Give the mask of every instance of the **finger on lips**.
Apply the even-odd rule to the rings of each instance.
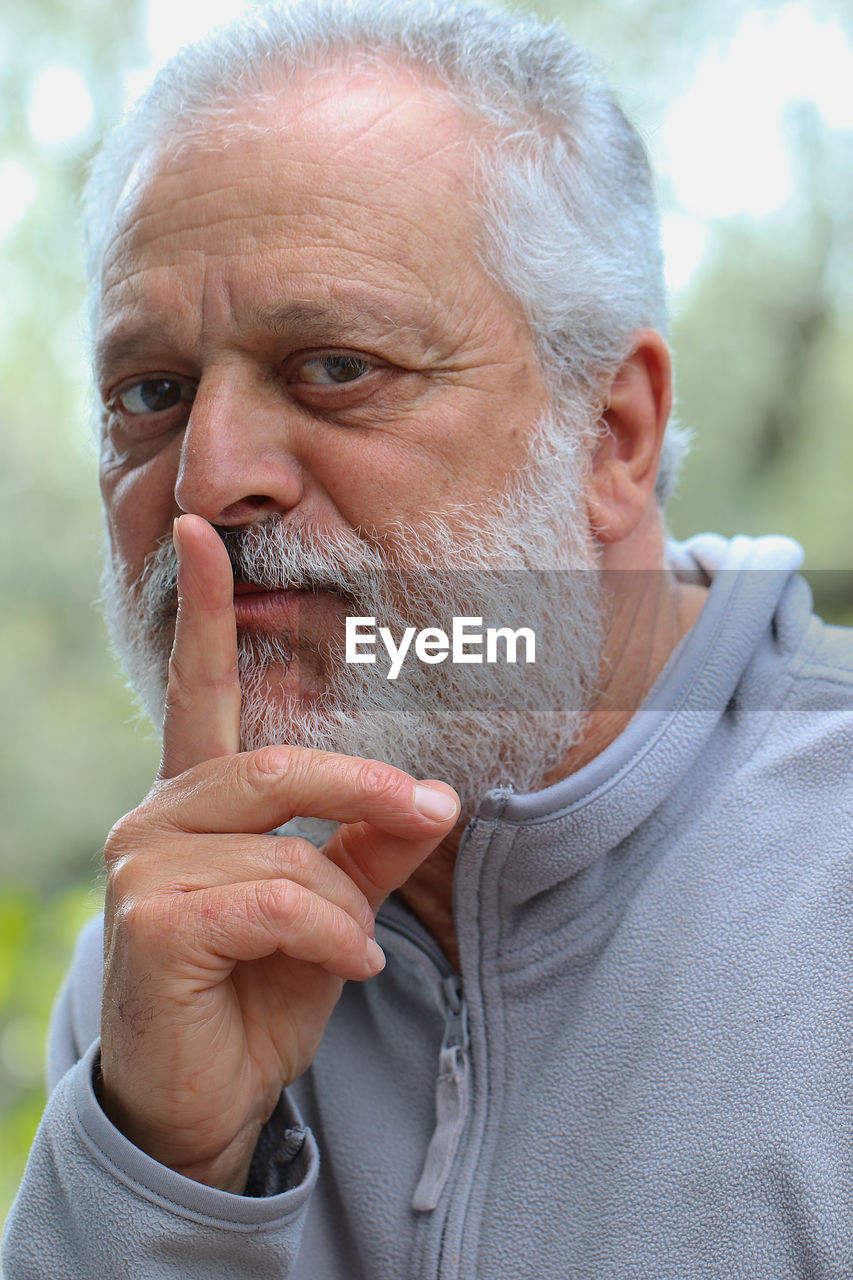
[[[418,782],[394,767],[374,761],[280,744],[240,754],[240,693],[231,563],[221,538],[204,519],[186,514],[175,521],[174,541],[178,562],[178,608],[168,682],[161,771],[149,798],[111,832],[107,853],[115,899],[150,895],[148,907],[154,916],[184,919],[200,944],[214,921],[228,939],[228,955],[234,962],[281,949],[295,959],[313,960],[343,978],[368,976],[382,967],[381,953],[372,940],[373,914],[387,894],[401,885],[451,828],[459,813],[458,797],[444,782]],[[267,835],[296,816],[331,819],[343,824],[321,852],[297,839]],[[167,905],[165,898],[185,898]]]
[[[173,537],[178,563],[178,606],[167,688],[160,778],[174,777],[201,761],[239,752],[241,699],[237,659],[237,636],[233,602],[233,574],[226,548],[212,527],[200,517],[185,515],[175,521]]]

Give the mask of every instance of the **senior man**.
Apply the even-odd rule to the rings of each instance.
[[[850,1105],[852,646],[813,617],[793,543],[705,537],[666,550],[661,513],[681,443],[668,424],[671,397],[656,217],[642,145],[582,56],[557,30],[478,5],[311,2],[262,11],[180,56],[106,145],[90,182],[88,208],[97,380],[103,406],[101,478],[111,543],[106,592],[117,645],[164,738],[161,773],[146,800],[109,835],[106,917],[85,932],[52,1026],[51,1096],[6,1238],[7,1277],[290,1277],[294,1280],[731,1277],[837,1277],[853,1275],[853,1116]],[[504,661],[477,662],[475,641],[449,655],[439,632],[455,618],[503,625]],[[509,661],[509,631],[528,623],[536,660]],[[403,654],[390,680],[368,620]],[[360,619],[358,656],[343,647],[347,619]]]

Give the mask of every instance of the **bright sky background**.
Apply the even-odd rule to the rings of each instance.
[[[670,106],[653,158],[657,171],[670,179],[679,207],[663,219],[670,287],[677,289],[686,283],[702,255],[710,220],[745,214],[759,218],[783,206],[793,193],[793,180],[783,124],[786,109],[799,100],[813,103],[830,129],[853,130],[853,51],[839,22],[818,20],[804,3],[790,3],[774,14],[748,12],[726,47],[703,59],[687,94]]]
[[[702,59],[687,94],[673,102],[652,144],[656,172],[669,180],[677,204],[663,218],[670,287],[676,292],[684,286],[702,258],[711,220],[746,214],[757,218],[782,207],[792,194],[792,173],[782,120],[791,103],[804,100],[813,103],[830,129],[853,130],[853,51],[839,22],[819,19],[806,4],[794,1],[773,12],[748,11],[728,43]],[[92,105],[83,76],[71,66],[55,65],[44,68],[33,85],[28,120],[35,139],[48,148],[85,135],[92,122]],[[147,33],[154,71],[178,46],[246,7],[244,0],[150,0]],[[0,166],[0,238],[21,218],[36,194],[34,179],[18,163]],[[152,73],[130,77],[127,94],[134,97]]]

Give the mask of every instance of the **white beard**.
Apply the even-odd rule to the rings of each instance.
[[[482,617],[484,626],[531,627],[536,636],[536,664],[516,663],[423,665],[411,652],[395,681],[389,681],[378,654],[376,666],[346,664],[342,648],[317,638],[256,633],[239,635],[243,749],[279,742],[387,761],[418,778],[446,780],[459,792],[464,814],[473,814],[486,791],[500,785],[523,791],[536,790],[578,739],[594,695],[603,644],[603,608],[596,554],[582,506],[589,431],[570,431],[550,413],[539,424],[529,462],[498,499],[422,521],[416,529],[395,528],[381,536],[307,528],[284,516],[224,536],[239,576],[269,588],[299,585],[345,595],[350,616],[372,616],[398,639],[406,626],[450,628],[453,616]],[[103,582],[105,609],[112,638],[135,690],[155,724],[161,723],[174,622],[176,563],[170,540],[151,557],[140,582],[129,583],[125,566],[108,557]],[[321,673],[322,691],[316,698],[282,696],[280,677],[294,659]]]

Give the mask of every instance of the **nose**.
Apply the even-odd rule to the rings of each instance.
[[[237,368],[206,372],[199,385],[184,433],[174,497],[181,512],[201,515],[212,523],[227,526],[244,525],[273,514],[283,514],[297,506],[304,496],[304,471],[292,448],[289,424],[295,409]]]

